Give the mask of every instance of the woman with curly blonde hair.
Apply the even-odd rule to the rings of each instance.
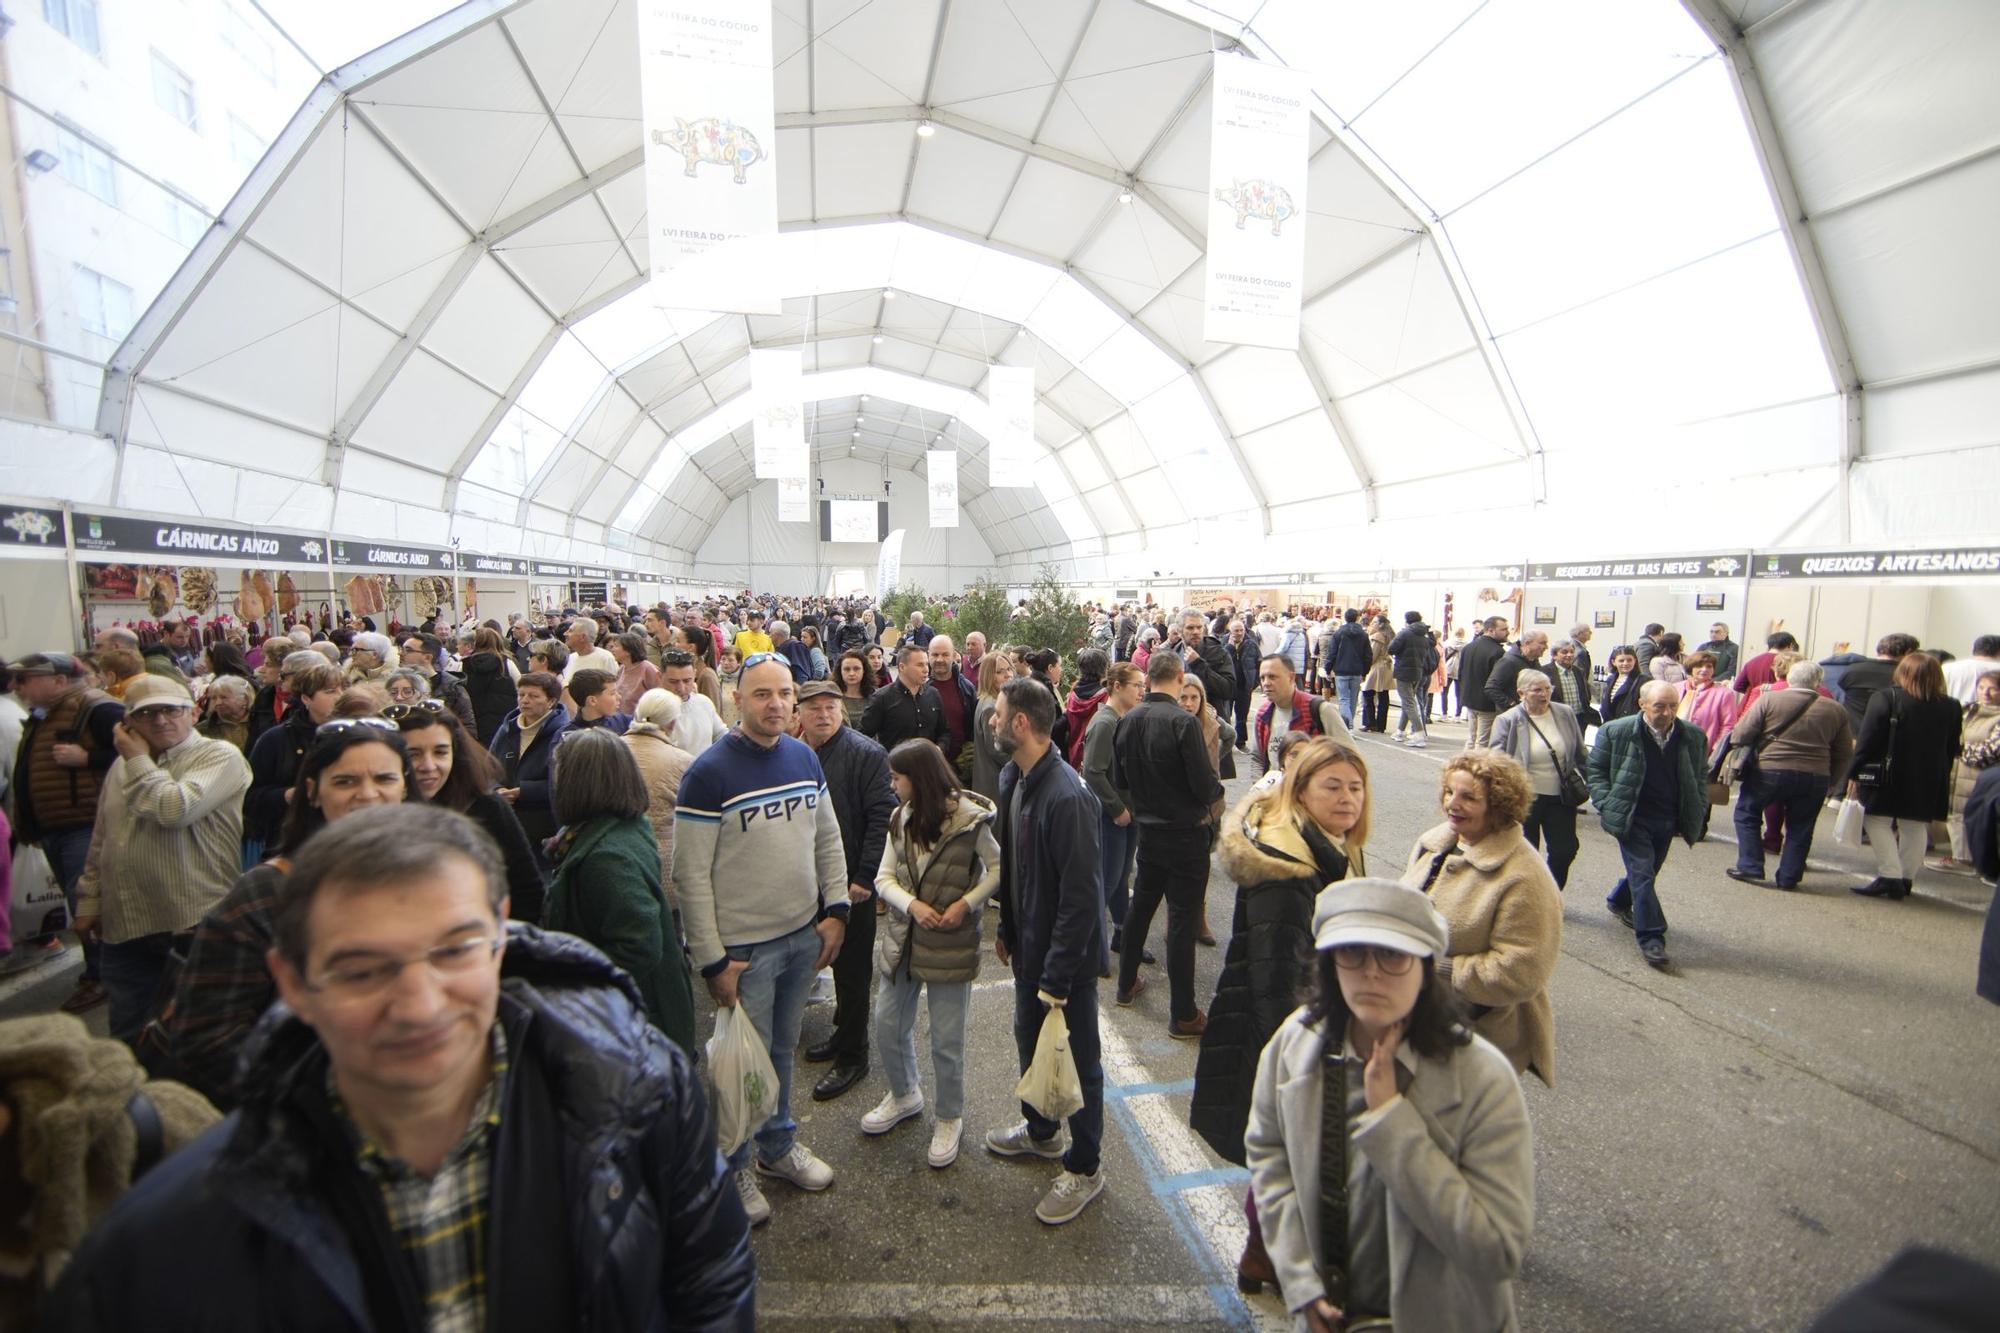
[[[1441,771],[1440,804],[1446,821],[1422,835],[1412,852],[1402,882],[1423,889],[1450,927],[1450,952],[1438,965],[1438,975],[1473,1012],[1475,1030],[1506,1054],[1519,1072],[1533,1071],[1552,1087],[1554,1070],[1553,1013],[1548,987],[1560,950],[1562,919],[1560,894],[1548,866],[1523,835],[1522,822],[1535,796],[1525,768],[1502,752],[1483,748],[1453,756]]]

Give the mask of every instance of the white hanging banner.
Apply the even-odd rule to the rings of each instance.
[[[804,477],[784,477],[778,479],[778,520],[782,523],[810,521],[809,480]]]
[[[774,256],[777,233],[776,144],[771,0],[640,0],[637,6],[650,264],[654,301],[664,307],[777,315],[782,309]]]
[[[752,386],[753,468],[756,479],[791,478],[803,481],[809,473],[809,457],[805,439],[801,352],[795,349],[754,349],[749,352]]]
[[[1302,72],[1242,56],[1217,52],[1214,61],[1204,338],[1211,342],[1244,344],[1293,350],[1298,347],[1306,229],[1308,157],[1310,145],[1309,78]]]
[[[992,365],[988,373],[988,392],[992,418],[988,464],[990,485],[994,487],[1028,487],[1034,484],[1032,474],[1034,451],[1034,366]]]
[[[901,552],[905,529],[898,528],[891,531],[887,539],[882,543],[878,559],[876,586],[876,600],[878,605],[898,589],[900,582]]]
[[[956,451],[934,449],[926,451],[926,472],[928,480],[929,512],[930,526],[934,528],[955,528],[959,521],[958,461]]]

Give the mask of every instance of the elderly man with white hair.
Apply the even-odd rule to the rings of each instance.
[[[350,684],[382,681],[400,665],[400,660],[392,642],[387,635],[372,631],[365,631],[355,635],[351,643],[345,672]]]
[[[1737,864],[1724,872],[1739,883],[1765,883],[1761,817],[1766,807],[1776,803],[1785,809],[1784,840],[1773,882],[1778,889],[1796,890],[1803,876],[1819,816],[1834,777],[1847,773],[1855,742],[1846,708],[1818,692],[1825,672],[1818,662],[1803,660],[1792,666],[1783,688],[1763,690],[1730,732],[1729,747],[1755,751],[1755,761],[1738,794],[1735,809]]]
[[[1626,872],[1607,898],[1607,908],[1635,932],[1642,957],[1651,966],[1664,969],[1669,960],[1663,940],[1668,926],[1657,894],[1657,878],[1676,835],[1692,846],[1705,836],[1709,818],[1706,736],[1698,726],[1677,717],[1679,686],[1654,680],[1641,687],[1638,714],[1614,720],[1601,729],[1589,759],[1587,778],[1604,829],[1618,841]]]

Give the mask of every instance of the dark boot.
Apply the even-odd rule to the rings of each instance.
[[[1899,900],[1907,897],[1910,891],[1911,881],[1878,877],[1865,886],[1852,887],[1850,891],[1858,895],[1893,900]]]

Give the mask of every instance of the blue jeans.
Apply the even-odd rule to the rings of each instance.
[[[1783,808],[1785,836],[1774,882],[1788,888],[1801,882],[1815,832],[1817,819],[1828,792],[1830,779],[1822,774],[1758,768],[1739,791],[1733,815],[1738,846],[1736,869],[1760,877],[1764,874],[1765,856],[1761,827],[1765,806],[1775,804]]]
[[[1676,833],[1676,824],[1671,820],[1635,816],[1631,825],[1618,840],[1626,872],[1607,899],[1607,904],[1614,908],[1630,907],[1638,940],[1663,939],[1667,929],[1667,923],[1657,895],[1657,876],[1664,864]]]
[[[923,982],[909,978],[907,966],[896,979],[878,974],[875,998],[875,1046],[892,1092],[900,1098],[918,1089],[919,1079],[914,1032],[920,990],[929,992],[930,1040],[936,1084],[933,1107],[940,1120],[959,1119],[963,1114],[965,1036],[971,983]]]
[[[1110,919],[1114,929],[1123,926],[1130,897],[1128,874],[1131,860],[1133,825],[1119,826],[1108,814],[1100,813],[1100,856],[1101,878]]]
[[[728,1159],[731,1169],[748,1167],[753,1142],[761,1161],[775,1163],[790,1153],[797,1128],[789,1108],[799,1030],[822,942],[818,933],[810,924],[786,936],[756,945],[732,947],[726,950],[731,961],[748,961],[750,966],[738,975],[739,1003],[767,1049],[778,1078],[778,1094],[772,1117]]]
[[[1358,675],[1335,675],[1334,680],[1339,709],[1344,723],[1351,729],[1354,723],[1354,716],[1363,677]]]
[[[117,943],[103,943],[98,949],[102,983],[107,995],[109,1036],[131,1045],[136,1039],[149,1016],[151,1004],[177,936],[170,932],[160,932]]]
[[[77,908],[77,886],[84,868],[92,830],[89,826],[46,832],[41,836],[40,843],[56,880],[63,888],[71,919],[75,919]],[[84,955],[84,980],[95,982],[101,979],[100,957],[102,946],[80,940]]]
[[[1069,1119],[1072,1140],[1064,1159],[1065,1170],[1084,1175],[1094,1175],[1099,1168],[1103,1126],[1103,1079],[1098,1022],[1098,992],[1095,978],[1081,979],[1069,992],[1065,1009],[1071,1049],[1085,1102]],[[1024,1072],[1030,1065],[1048,1008],[1037,997],[1039,959],[1032,976],[1024,967],[1024,960],[1017,955],[1014,964],[1016,1008],[1014,1026],[1020,1067]],[[1060,1125],[1023,1102],[1022,1109],[1033,1138],[1046,1141],[1059,1133]]]

